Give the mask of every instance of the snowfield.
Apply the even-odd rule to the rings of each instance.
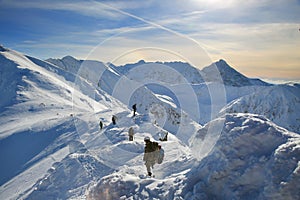
[[[96,61],[81,61],[69,56],[59,59],[50,59],[43,61],[0,46],[0,87],[2,94],[0,101],[0,199],[167,199],[300,199],[300,184],[299,85],[272,85],[256,79],[250,79],[236,71],[221,60],[201,70],[195,68],[186,63],[177,62],[165,63],[148,63],[144,61],[123,66],[115,66]],[[156,177],[147,177],[143,157],[145,136],[149,136],[151,140],[159,142],[164,150],[165,154],[163,163],[154,165],[153,173]],[[131,126],[134,130],[134,141],[128,141],[128,131]],[[137,103],[137,114],[134,118],[131,106]],[[111,119],[114,114],[117,119],[116,125],[111,124]],[[168,131],[168,142],[160,140]],[[99,125],[100,119],[104,125],[102,130]]]
[[[277,85],[265,88],[257,92],[246,95],[234,100],[229,104],[221,110],[221,115],[225,113],[237,113],[235,112],[244,113],[252,113],[261,114],[265,116],[277,124],[283,127],[295,132],[300,133],[300,117],[299,113],[300,103],[300,84],[290,84],[288,85]]]
[[[222,131],[212,150],[194,167],[191,170],[187,176],[187,181],[184,189],[185,199],[194,199],[194,197],[201,197],[201,199],[298,199],[300,194],[299,178],[300,173],[299,169],[300,149],[300,138],[298,134],[290,132],[276,125],[262,116],[250,114],[229,114],[211,121],[202,129],[197,133],[191,142],[191,146],[199,145],[209,136],[207,130],[207,126],[223,126]]]

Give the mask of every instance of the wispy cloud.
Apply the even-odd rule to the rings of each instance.
[[[108,17],[116,19],[118,19],[125,16],[112,9],[111,10],[111,6],[107,6],[106,4],[94,1],[51,1],[34,1],[36,0],[23,1],[21,2],[17,0],[4,0],[0,2],[2,6],[18,8],[27,9],[34,9],[53,10],[70,11],[78,13],[86,16],[99,17]]]
[[[246,1],[230,0],[226,1],[216,0],[188,0],[183,3],[181,0],[149,1],[140,1],[136,0],[122,1],[107,0],[103,1],[83,1],[79,0],[73,1],[44,1],[32,0],[24,1],[10,0],[0,0],[0,9],[9,8],[24,11],[24,15],[34,11],[28,18],[30,22],[21,19],[21,15],[15,16],[16,26],[11,28],[19,31],[10,31],[14,32],[29,31],[18,35],[15,41],[17,46],[29,53],[34,52],[34,56],[45,58],[55,56],[74,55],[80,58],[84,58],[89,55],[102,61],[117,61],[121,64],[136,61],[140,59],[157,60],[179,59],[189,61],[197,66],[202,67],[206,64],[200,60],[210,60],[209,62],[223,58],[227,60],[241,71],[253,77],[258,76],[258,71],[267,76],[275,76],[271,73],[285,69],[284,76],[300,76],[295,71],[299,70],[299,57],[296,53],[300,51],[299,34],[300,2],[296,0],[254,0]],[[62,14],[61,18],[53,19],[53,14]],[[97,55],[92,53],[93,48],[99,50]],[[118,59],[119,55],[124,59]]]
[[[300,52],[299,27],[300,15],[296,16],[300,11],[299,1],[273,1],[266,0],[262,1],[249,1],[240,3],[233,1],[227,5],[219,8],[211,7],[207,4],[198,11],[194,11],[190,13],[183,13],[180,15],[175,15],[169,18],[156,21],[157,23],[177,31],[182,32],[199,42],[213,60],[223,58],[230,61],[235,65],[238,70],[252,77],[264,76],[275,77],[279,74],[284,77],[300,77],[300,60],[298,52]]]

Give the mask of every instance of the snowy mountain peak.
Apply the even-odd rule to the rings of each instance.
[[[140,60],[140,62],[139,60],[137,64],[143,64],[147,63],[143,60]]]
[[[75,58],[71,56],[66,56],[61,59],[55,59],[51,58],[46,60],[46,61],[55,65],[65,70],[76,74],[78,71],[82,62],[83,61],[78,60]]]
[[[217,67],[221,74],[226,74],[230,75],[239,76],[246,77],[240,73],[228,64],[225,60],[221,59],[220,60],[214,63]]]
[[[218,61],[214,63],[221,66],[222,65],[228,67],[230,67],[224,59],[221,59]]]
[[[76,62],[80,61],[72,56],[68,55],[64,57],[60,60],[62,60],[66,62],[70,61],[69,62],[71,61],[72,62]]]
[[[240,87],[245,86],[258,85],[265,86],[270,85],[258,79],[252,79],[245,76],[237,71],[228,64],[225,60],[221,59],[220,60],[204,68],[203,69],[202,71],[206,81],[211,82],[219,82],[218,77],[215,73],[218,72],[220,75],[224,84],[226,85]]]
[[[226,72],[228,73],[241,75],[241,74],[231,67],[225,60],[221,59],[218,61],[217,61],[206,67],[204,67],[202,71],[205,73],[209,73],[212,69],[210,68],[217,67],[218,70],[220,70],[220,73],[224,73]]]

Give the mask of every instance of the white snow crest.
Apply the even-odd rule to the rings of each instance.
[[[299,176],[298,163],[300,159],[299,145],[300,139],[299,135],[287,131],[278,127],[270,121],[261,116],[246,114],[231,114],[225,116],[224,126],[220,137],[209,154],[199,162],[198,166],[192,169],[188,177],[184,191],[185,200],[196,196],[200,196],[204,199],[271,199],[278,198],[297,199],[299,196],[299,185],[294,184],[299,181]],[[198,140],[205,141],[203,138],[208,137],[200,132],[198,137],[195,137],[192,145],[195,143],[200,144]],[[210,123],[217,123],[217,120]],[[289,195],[285,196],[286,192]]]
[[[243,96],[233,101],[221,110],[221,115],[225,113],[251,113],[263,115],[277,124],[294,132],[300,133],[300,108],[300,88],[295,85],[274,85],[276,86],[266,87],[248,95]]]

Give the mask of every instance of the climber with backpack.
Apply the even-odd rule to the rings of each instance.
[[[155,163],[161,164],[164,157],[164,152],[160,145],[156,142],[154,141],[150,141],[150,137],[146,136],[144,139],[145,143],[145,145],[143,161],[145,161],[145,163],[147,170],[148,176],[152,177],[152,173],[151,168],[153,169]]]
[[[130,127],[128,132],[129,136],[129,141],[133,141],[134,137],[133,138],[134,134],[134,130],[133,127]]]
[[[151,168],[153,169],[154,164],[156,163],[157,157],[156,155],[158,147],[158,144],[159,143],[150,141],[150,137],[146,136],[144,139],[145,145],[143,161],[145,161],[145,163],[147,170],[148,176],[152,176]]]

